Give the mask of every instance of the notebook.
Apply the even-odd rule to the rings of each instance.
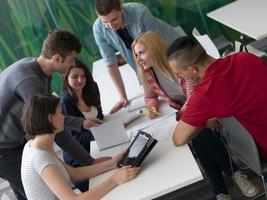
[[[141,108],[145,107],[146,104],[143,96],[136,98],[132,100],[129,106],[128,111],[129,112],[140,109]]]
[[[118,119],[113,119],[113,120],[106,122],[96,127],[94,127],[90,128],[91,131],[95,139],[99,151],[102,151],[115,146],[125,143],[129,142],[129,138],[127,134],[126,133],[122,120]]]

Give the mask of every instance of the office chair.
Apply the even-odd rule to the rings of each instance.
[[[234,50],[233,45],[232,43],[223,36],[222,35],[218,37],[213,40],[206,34],[200,34],[196,27],[194,28],[192,32],[192,34],[195,38],[201,45],[205,50],[207,53],[209,55],[217,59],[221,57],[219,51],[223,52],[222,53],[222,56],[224,56],[230,53]]]
[[[218,119],[221,124],[227,131],[227,139],[230,157],[234,156],[247,166],[258,175],[261,177],[264,189],[264,193],[257,196],[256,198],[265,194],[267,200],[266,186],[263,175],[263,173],[267,172],[267,161],[261,161],[260,158],[258,151],[257,145],[256,145],[254,140],[250,134],[244,126],[239,123],[234,117],[230,117],[228,118],[224,118]]]
[[[195,38],[205,50],[207,53],[209,55],[217,59],[220,58],[220,54],[219,51],[209,36],[206,34],[201,35],[195,27],[192,32],[192,34]]]

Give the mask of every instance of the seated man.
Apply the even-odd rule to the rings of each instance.
[[[173,72],[177,75],[185,78],[189,78],[199,84],[197,84],[185,110],[180,115],[180,120],[173,134],[173,141],[175,145],[182,145],[186,143],[197,135],[200,128],[206,124],[207,120],[213,117],[228,117],[233,116],[251,133],[257,144],[260,153],[263,158],[267,157],[267,101],[267,66],[265,62],[259,58],[249,53],[240,52],[217,60],[207,55],[204,49],[195,41],[188,37],[183,37],[176,40],[168,49],[167,56]]]

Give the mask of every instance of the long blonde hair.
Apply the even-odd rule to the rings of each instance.
[[[142,66],[138,63],[136,54],[134,52],[134,46],[137,44],[141,44],[145,46],[146,47],[146,51],[150,52],[150,53],[152,57],[152,67],[154,68],[165,76],[170,80],[173,80],[174,75],[170,68],[166,55],[167,50],[167,46],[166,44],[157,32],[148,31],[139,35],[133,42],[132,45],[133,56],[137,67],[139,79],[143,84],[147,84],[146,75],[145,71]]]

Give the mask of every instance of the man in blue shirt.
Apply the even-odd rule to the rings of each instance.
[[[169,46],[177,38],[185,35],[183,31],[179,32],[166,23],[152,16],[149,10],[143,5],[139,3],[129,3],[121,4],[119,0],[96,0],[96,10],[98,17],[93,26],[93,31],[96,42],[100,50],[101,55],[108,68],[108,71],[120,95],[120,101],[114,106],[110,112],[113,113],[117,111],[122,107],[124,107],[128,104],[128,100],[123,81],[117,63],[116,52],[119,52],[132,68],[136,71],[136,67],[132,53],[131,46],[132,41],[141,33],[148,31],[152,31],[159,32],[161,36]]]

